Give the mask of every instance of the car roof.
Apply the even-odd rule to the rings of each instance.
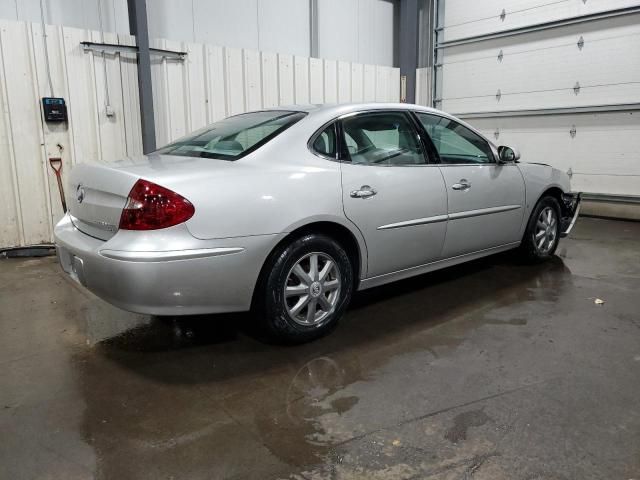
[[[430,113],[453,120],[458,123],[463,125],[484,138],[491,143],[494,143],[475,127],[446,112],[433,108],[414,104],[404,103],[389,103],[370,102],[366,103],[326,104],[295,105],[276,107],[272,108],[268,110],[278,110],[297,111],[307,113],[307,122],[318,127],[338,117],[362,111],[383,110],[404,110]]]
[[[303,112],[307,113],[307,121],[311,123],[324,123],[340,116],[363,111],[382,110],[396,110],[419,111],[436,114],[451,119],[468,127],[475,131],[475,129],[463,121],[443,111],[433,108],[415,104],[403,103],[390,103],[368,102],[365,103],[325,104],[293,105],[274,107],[265,110],[282,110]]]
[[[449,115],[436,109],[415,104],[401,103],[390,103],[368,102],[366,103],[318,104],[289,105],[270,108],[265,110],[277,110],[296,111],[308,113],[328,115],[341,115],[364,110],[386,110],[390,109],[401,110],[416,110],[441,113],[449,116]]]
[[[443,117],[448,118],[468,128],[482,137],[492,144],[492,140],[487,137],[475,127],[456,117],[446,112],[433,108],[415,104],[403,103],[390,103],[368,102],[365,103],[323,104],[313,104],[287,105],[265,108],[261,111],[277,111],[302,112],[307,113],[307,117],[304,122],[299,122],[311,126],[313,130],[341,116],[363,111],[382,110],[402,110],[431,113]]]

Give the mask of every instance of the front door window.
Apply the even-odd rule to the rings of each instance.
[[[466,127],[454,121],[444,117],[423,113],[417,113],[417,116],[433,143],[443,164],[474,164],[493,163],[495,158],[487,141]]]

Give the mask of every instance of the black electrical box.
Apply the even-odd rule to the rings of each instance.
[[[43,109],[45,121],[50,122],[63,122],[67,120],[67,111],[65,102],[63,98],[44,97],[42,100]]]

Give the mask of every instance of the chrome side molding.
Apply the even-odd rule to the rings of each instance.
[[[467,218],[514,210],[522,208],[520,205],[508,205],[506,206],[496,207],[460,212],[444,215],[440,215],[429,217],[410,220],[384,225],[377,227],[377,230],[384,230],[400,228],[441,222],[451,220]]]
[[[149,251],[145,252],[137,251],[125,251],[104,249],[100,251],[100,254],[105,257],[117,260],[133,262],[158,262],[193,259],[234,254],[244,251],[244,248],[236,247],[199,249],[164,251]]]

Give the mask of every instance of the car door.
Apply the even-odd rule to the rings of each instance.
[[[437,165],[429,164],[413,118],[405,111],[376,110],[349,115],[340,120],[339,131],[344,157],[341,163],[344,213],[359,228],[365,239],[368,252],[368,262],[367,277],[374,277],[425,264],[439,259],[445,235],[447,214],[445,185]]]
[[[497,162],[495,154],[487,140],[467,127],[449,118],[434,114],[417,112],[416,115],[438,154],[440,162],[440,169],[444,178],[448,199],[448,213],[449,217],[442,257],[447,258],[504,245],[519,241],[520,229],[524,215],[525,185],[521,172],[515,163],[503,164]]]

